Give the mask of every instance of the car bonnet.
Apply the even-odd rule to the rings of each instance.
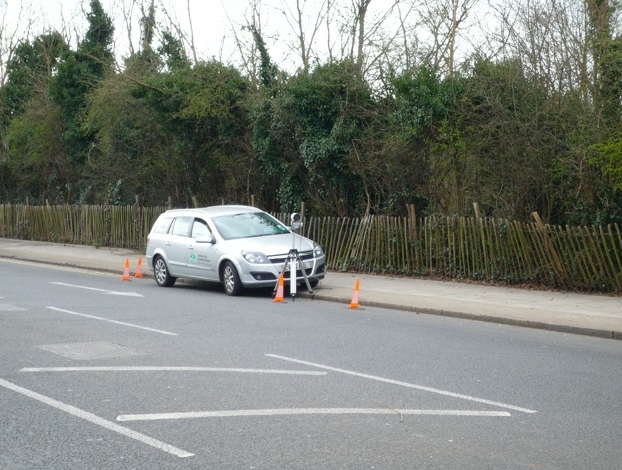
[[[313,241],[294,233],[267,235],[255,237],[228,240],[220,242],[224,251],[253,251],[260,252],[268,256],[283,255],[288,253],[292,248],[302,252],[313,250]]]

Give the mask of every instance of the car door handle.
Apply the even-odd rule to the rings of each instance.
[[[194,248],[194,246],[192,245],[188,245],[188,249],[191,250],[195,249]]]

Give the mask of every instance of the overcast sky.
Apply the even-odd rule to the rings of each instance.
[[[19,24],[22,29],[32,22],[31,32],[34,36],[48,29],[57,29],[74,40],[84,34],[87,24],[84,12],[90,11],[89,0],[0,0],[0,8],[8,8],[8,18],[13,19],[19,17]],[[248,0],[190,0],[189,4],[197,52],[205,58],[220,54],[222,38],[231,35],[232,22],[237,29],[237,24],[243,21]],[[103,7],[113,20],[115,25],[115,46],[118,56],[128,55],[130,36],[134,47],[138,47],[140,30],[139,21],[141,14],[139,7],[135,6],[130,10],[133,0],[100,0]],[[163,6],[172,18],[190,38],[190,26],[187,0],[156,0],[156,19],[160,22],[165,21]],[[128,21],[132,31],[128,35]]]
[[[166,21],[165,9],[174,23],[180,26],[188,38],[193,36],[198,59],[216,58],[226,63],[235,63],[239,57],[234,35],[251,42],[250,34],[241,28],[251,16],[249,9],[250,0],[180,0],[156,0],[156,18],[159,23]],[[49,29],[56,29],[71,40],[72,47],[76,45],[76,38],[83,37],[87,24],[84,11],[90,11],[89,0],[0,0],[0,16],[3,8],[7,13],[4,24],[13,25],[14,19],[19,17],[18,25],[23,29],[30,25],[30,37],[35,36]],[[297,43],[292,28],[287,21],[284,9],[295,9],[296,0],[261,0],[261,28],[273,59],[280,66],[290,70],[300,65],[298,56],[292,55],[287,46]],[[140,32],[139,21],[141,14],[137,6],[130,12],[130,6],[134,3],[142,3],[138,0],[100,0],[103,7],[115,22],[115,51],[119,61],[130,53],[130,39],[134,48],[138,49]],[[307,34],[310,38],[322,0],[301,1],[306,16]],[[367,14],[368,24],[371,24],[387,10],[394,0],[372,0]],[[323,50],[327,50],[326,29],[324,25],[316,36],[313,49],[321,54]],[[338,9],[349,9],[353,0],[337,0]],[[128,34],[128,17],[131,30]],[[21,17],[17,12],[21,6]],[[192,35],[191,30],[190,17],[192,21]],[[333,40],[338,36],[335,32]]]

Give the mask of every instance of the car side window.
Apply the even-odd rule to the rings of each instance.
[[[192,230],[192,238],[194,239],[211,235],[211,232],[206,222],[200,219],[194,219]]]
[[[190,230],[193,219],[192,217],[176,217],[173,223],[172,231],[172,235],[187,237],[190,235]]]
[[[172,217],[165,217],[163,216],[158,219],[153,229],[153,233],[163,234],[167,233],[169,230],[169,228],[173,219]]]

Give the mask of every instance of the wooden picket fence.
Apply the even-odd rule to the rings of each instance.
[[[512,221],[501,219],[465,217],[427,217],[416,222],[408,218],[370,216],[363,219],[316,218],[309,220],[304,234],[319,242],[325,249],[331,269],[348,271],[426,276],[453,279],[465,279],[512,284],[527,284],[576,289],[577,290],[622,293],[622,235],[618,226],[564,227]]]
[[[166,207],[143,207],[139,205],[127,206],[93,205],[53,205],[39,206],[16,204],[2,204],[0,208],[0,238],[26,239],[71,244],[114,247],[136,249],[144,249],[147,236],[153,224],[159,215],[167,209]]]
[[[536,215],[533,224],[502,219],[467,217],[392,217],[371,215],[363,218],[305,217],[300,233],[320,243],[325,250],[329,269],[353,272],[460,279],[551,287],[622,294],[622,235],[618,225],[579,227],[544,225]],[[127,248],[143,250],[151,226],[166,207],[64,205],[58,206],[4,205],[0,205],[0,237],[88,245]],[[289,214],[273,214],[288,225]]]

